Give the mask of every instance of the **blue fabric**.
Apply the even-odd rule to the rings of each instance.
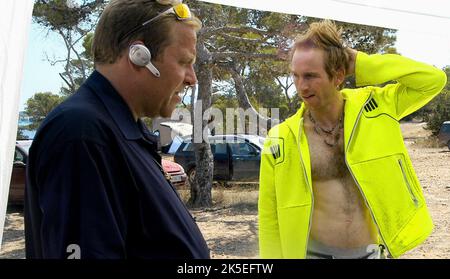
[[[30,150],[27,173],[25,212],[26,258],[67,258],[68,254],[67,247],[71,244],[79,245],[82,258],[209,258],[209,251],[199,228],[170,183],[165,179],[160,166],[161,159],[156,150],[157,144],[155,139],[140,120],[136,122],[127,105],[110,83],[99,72],[94,72],[79,90],[51,112],[38,130]]]

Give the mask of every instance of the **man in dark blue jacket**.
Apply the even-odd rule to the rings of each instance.
[[[105,9],[98,23],[93,42],[95,70],[78,91],[49,114],[37,132],[29,154],[25,209],[26,257],[32,258],[209,258],[209,251],[200,230],[174,189],[164,176],[160,157],[157,153],[155,140],[139,118],[143,117],[170,116],[180,99],[178,95],[187,86],[191,86],[197,82],[193,67],[196,55],[196,33],[202,25],[185,4],[163,5],[159,1],[133,0],[112,0]]]

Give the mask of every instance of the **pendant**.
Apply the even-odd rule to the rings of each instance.
[[[324,139],[324,143],[328,146],[330,147],[334,147],[336,145],[334,144],[336,143],[332,144],[326,141],[326,139]]]

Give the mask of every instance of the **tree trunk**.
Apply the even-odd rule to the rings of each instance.
[[[251,114],[255,115],[257,120],[258,125],[257,127],[258,135],[261,128],[268,130],[275,125],[278,124],[278,120],[261,115],[252,105],[250,102],[243,83],[242,77],[234,66],[230,70],[232,77],[234,81],[235,88],[238,101],[239,107],[245,110],[250,109]]]
[[[206,109],[208,109],[211,105],[212,77],[212,71],[210,67],[211,54],[200,41],[197,45],[197,78],[199,82],[198,93],[198,97],[196,106],[201,105],[201,109],[193,106],[191,112],[194,128],[194,132],[192,137],[196,161],[195,174],[193,182],[190,186],[191,193],[188,205],[195,208],[202,207],[212,207],[212,197],[211,193],[212,187],[214,162],[213,157],[209,143],[205,142],[203,138],[199,143],[194,142],[196,131],[200,131],[203,132],[208,123],[208,119],[204,120],[203,115]],[[202,127],[196,127],[199,123]],[[195,121],[196,118],[202,121]]]

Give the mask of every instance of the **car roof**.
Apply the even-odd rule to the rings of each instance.
[[[16,146],[20,148],[22,151],[26,152],[27,155],[29,150],[29,149],[32,143],[32,140],[17,140],[16,142]]]
[[[450,121],[444,121],[443,124],[448,125],[446,124],[450,124]]]
[[[210,140],[214,140],[225,139],[225,141],[232,141],[238,139],[252,143],[262,148],[264,143],[265,138],[261,136],[257,135],[239,134],[224,134],[220,135],[216,135],[212,136],[211,135],[207,138]],[[191,141],[191,137],[184,137],[184,142],[189,142]]]

